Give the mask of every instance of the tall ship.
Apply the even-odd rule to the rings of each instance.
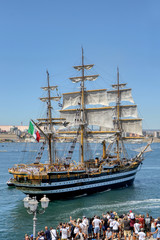
[[[126,88],[126,83],[119,83],[119,69],[117,69],[117,79],[116,84],[113,84],[111,90],[104,89],[86,90],[86,81],[95,81],[100,75],[87,75],[86,72],[95,66],[92,64],[84,65],[84,56],[82,48],[82,63],[78,66],[74,66],[74,69],[81,72],[81,76],[69,78],[70,80],[80,86],[80,90],[76,92],[63,93],[63,103],[60,110],[60,117],[53,116],[53,109],[51,101],[60,101],[60,96],[53,97],[51,92],[57,89],[57,86],[51,86],[49,74],[47,71],[47,86],[42,88],[48,95],[39,99],[46,103],[46,117],[38,119],[30,122],[29,132],[39,140],[40,134],[43,139],[42,145],[34,162],[30,164],[17,164],[8,170],[13,177],[9,184],[14,186],[21,191],[26,194],[40,198],[45,194],[51,199],[57,199],[95,193],[105,191],[109,189],[125,187],[131,185],[135,178],[137,172],[144,159],[144,154],[150,146],[151,142],[146,144],[136,155],[130,158],[124,142],[132,139],[143,140],[142,129],[142,120],[138,116],[137,107],[134,103],[130,88]],[[88,148],[89,144],[92,151],[94,143],[98,144],[101,154],[90,157]],[[60,147],[61,157],[58,156],[58,146],[65,143],[69,145],[67,153],[62,158],[63,148]],[[41,159],[46,145],[47,145],[48,159],[48,163],[41,163]],[[80,154],[75,155],[74,151],[78,148]]]

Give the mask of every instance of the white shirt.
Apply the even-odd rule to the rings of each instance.
[[[138,233],[139,237],[139,240],[145,240],[145,238],[146,234],[144,232],[140,232]]]
[[[94,226],[95,228],[100,226],[101,222],[101,220],[96,218],[93,220]]]
[[[129,215],[130,220],[131,219],[134,219],[135,218],[134,213],[131,212]]]
[[[138,234],[139,230],[140,230],[140,224],[139,223],[135,223],[134,226],[135,233]]]
[[[118,228],[120,224],[115,220],[112,222],[113,226],[113,230],[118,230]]]
[[[109,221],[109,227],[112,228],[113,226],[113,222],[114,220],[110,218]]]
[[[84,223],[80,223],[79,225],[82,230],[82,232],[83,232],[86,225]]]
[[[82,222],[82,224],[86,225],[87,227],[89,225],[88,220],[87,218],[84,218]]]
[[[74,229],[74,234],[75,234],[79,232],[79,228],[76,226]]]
[[[53,229],[51,230],[50,231],[51,234],[52,240],[56,240],[57,234],[55,229]]]
[[[67,228],[62,228],[62,235],[61,239],[67,239],[68,235],[68,231]]]

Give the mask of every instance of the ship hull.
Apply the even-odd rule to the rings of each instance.
[[[72,198],[78,196],[100,192],[106,191],[112,189],[127,187],[133,184],[135,177],[136,174],[138,170],[138,167],[137,167],[133,169],[132,170],[120,172],[108,175],[109,174],[101,174],[97,176],[97,175],[91,176],[93,177],[83,178],[79,177],[78,179],[68,180],[68,178],[54,182],[46,182],[39,185],[20,184],[16,183],[15,186],[24,193],[29,195],[32,196],[36,196],[39,200],[43,195],[47,195],[47,196],[50,200],[57,199]]]

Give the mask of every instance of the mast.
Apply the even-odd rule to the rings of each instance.
[[[49,163],[51,164],[53,163],[52,154],[52,148],[51,144],[52,138],[52,119],[51,106],[51,102],[50,91],[49,76],[48,70],[46,71],[47,75],[48,89],[48,115],[49,131],[48,145],[49,147]]]
[[[85,107],[84,100],[84,62],[83,47],[82,49],[82,74],[81,89],[81,97],[82,117],[81,132],[81,163],[83,166],[84,162],[84,126],[85,120],[84,115],[85,117],[84,112]]]
[[[116,105],[117,109],[117,125],[118,129],[116,142],[117,146],[117,158],[118,162],[120,160],[119,147],[120,133],[121,129],[120,128],[120,98],[119,83],[119,69],[117,66],[117,91],[118,89],[117,94],[118,95],[117,102],[117,107]]]

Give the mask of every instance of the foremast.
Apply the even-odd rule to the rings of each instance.
[[[48,70],[46,71],[47,75],[47,87],[43,87],[41,88],[45,91],[47,91],[47,97],[43,97],[39,99],[43,102],[46,102],[47,106],[47,116],[46,118],[36,119],[39,121],[38,124],[36,124],[42,133],[43,133],[43,132],[40,128],[40,126],[44,126],[44,132],[44,136],[48,142],[48,150],[49,160],[49,164],[53,164],[55,161],[54,149],[55,145],[55,139],[53,126],[63,124],[63,120],[66,120],[62,118],[52,118],[52,109],[51,100],[55,101],[59,101],[61,98],[60,96],[54,97],[51,96],[51,90],[53,90],[57,89],[57,86],[50,86],[50,81],[49,74]]]
[[[52,123],[52,118],[51,103],[51,99],[50,90],[49,75],[48,70],[46,71],[47,75],[48,91],[48,113],[49,129],[48,141],[49,151],[49,163],[52,164],[54,159],[53,160],[54,156],[54,154],[52,159],[52,148],[51,144],[53,132],[52,134],[53,130]]]

